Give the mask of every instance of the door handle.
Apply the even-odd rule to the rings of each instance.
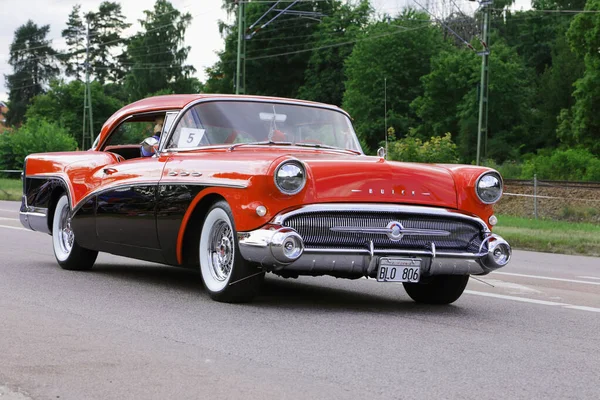
[[[119,171],[116,170],[118,169],[112,168],[104,168],[103,170],[104,174],[109,175],[113,174]]]

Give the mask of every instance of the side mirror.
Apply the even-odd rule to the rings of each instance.
[[[380,147],[377,151],[377,155],[381,158],[385,159],[387,154],[386,153],[386,149],[384,147]]]
[[[158,147],[159,141],[154,137],[149,137],[145,139],[144,139],[142,143],[141,143],[143,151],[147,154],[155,154],[155,156],[158,152]]]

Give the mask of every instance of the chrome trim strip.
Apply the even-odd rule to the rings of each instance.
[[[414,255],[424,255],[433,257],[460,258],[471,258],[473,259],[487,255],[487,252],[472,253],[466,252],[438,252],[423,250],[411,250],[389,249],[373,249],[373,254],[391,254]],[[334,248],[314,248],[306,247],[303,253],[310,254],[308,253],[320,254],[324,253],[331,254],[363,254],[367,255],[372,253],[370,249]]]
[[[375,212],[404,213],[430,215],[455,218],[470,221],[479,224],[484,234],[491,233],[485,222],[479,218],[462,214],[460,212],[447,209],[423,206],[401,205],[396,205],[376,203],[336,203],[334,204],[316,204],[308,205],[289,211],[281,213],[275,216],[270,223],[277,225],[283,225],[286,219],[299,214],[322,212],[344,211],[361,212]]]
[[[332,231],[337,232],[360,233],[387,234],[392,234],[394,229],[388,228],[365,228],[349,226],[350,227],[339,226],[328,228]],[[400,234],[410,236],[410,235],[419,236],[448,236],[452,233],[444,230],[412,229],[413,228],[402,228],[399,232]]]
[[[133,188],[137,186],[141,186],[154,185],[158,186],[163,185],[182,185],[195,186],[218,187],[224,187],[240,189],[245,189],[249,186],[246,184],[233,184],[218,182],[209,182],[187,181],[164,181],[140,181],[132,183],[120,183],[112,186],[100,188],[93,191],[82,198],[73,209],[73,214],[75,214],[87,200],[94,196],[99,195],[107,191],[124,189],[124,190]]]

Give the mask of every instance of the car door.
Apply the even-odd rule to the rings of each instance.
[[[140,151],[140,142],[146,137],[156,135],[158,121],[163,121],[165,114],[134,116],[124,122],[111,134],[105,147],[106,151],[110,151],[121,155],[119,162],[104,166],[101,172],[101,184],[95,199],[96,233],[100,250],[120,255],[153,261],[164,262],[159,244],[156,225],[156,200],[158,184],[167,159],[165,156],[142,157]]]
[[[115,245],[156,249],[160,249],[156,229],[156,218],[155,209],[158,184],[166,161],[166,157],[145,157],[125,161],[115,164],[106,166],[103,170],[102,189],[97,196],[96,205],[96,226],[97,236],[100,242],[111,243]]]

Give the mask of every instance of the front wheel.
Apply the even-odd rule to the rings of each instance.
[[[449,304],[454,302],[461,296],[464,291],[469,279],[469,275],[438,275],[432,277],[427,281],[420,283],[402,283],[408,295],[415,301],[419,303],[432,304]]]
[[[199,260],[202,279],[207,290],[213,300],[232,303],[247,302],[253,299],[258,294],[265,274],[251,265],[242,258],[239,249],[231,210],[227,202],[221,201],[214,204],[207,213],[201,230],[199,248]]]
[[[87,270],[91,268],[95,262],[98,252],[80,247],[76,241],[75,235],[71,228],[71,212],[67,195],[63,195],[59,200],[56,206],[54,214],[52,234],[54,254],[58,263],[63,269],[70,270]]]

